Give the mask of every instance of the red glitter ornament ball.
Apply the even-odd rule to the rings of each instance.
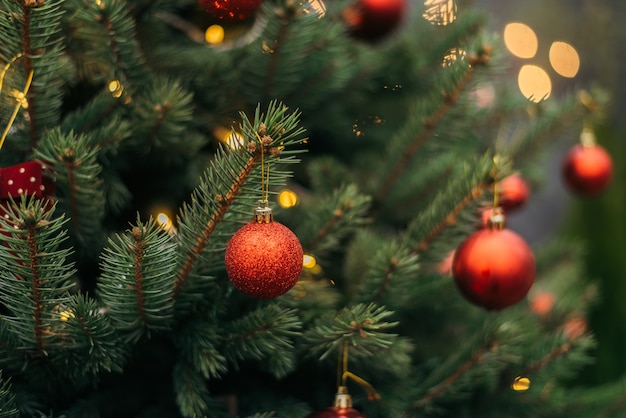
[[[225,264],[228,277],[237,289],[252,297],[260,299],[269,299],[283,295],[295,285],[299,278],[302,270],[303,256],[303,249],[298,239],[290,229],[283,225],[272,220],[260,222],[256,220],[239,229],[230,240],[225,253]]]
[[[473,232],[456,250],[452,268],[455,281],[461,293],[471,302],[488,310],[501,310],[517,303],[525,297],[534,282],[535,272],[535,259],[532,251],[525,241],[517,234],[503,227],[503,223]]]
[[[612,178],[613,172],[613,164],[610,156],[605,149],[596,144],[590,145],[577,144],[569,150],[564,159],[562,168],[564,180],[569,189],[574,192],[584,196],[591,196],[596,195],[605,190]]]
[[[263,0],[199,0],[200,5],[209,13],[219,19],[242,20],[249,18],[257,11]]]
[[[530,196],[530,189],[526,182],[521,175],[516,173],[503,179],[499,184],[499,205],[508,212],[519,208],[526,204]]]
[[[346,408],[334,407],[330,407],[325,409],[311,413],[305,418],[367,418],[356,409],[350,407]]]
[[[401,22],[407,8],[406,0],[357,0],[354,4],[345,9],[343,15],[344,20],[348,26],[352,35],[356,38],[364,40],[373,41],[379,40],[392,32]]]

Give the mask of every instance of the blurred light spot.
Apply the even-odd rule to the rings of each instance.
[[[448,25],[456,20],[457,7],[454,0],[427,0],[424,2],[425,6],[425,10],[423,14],[424,19],[435,25]]]
[[[242,147],[244,143],[244,137],[239,133],[226,128],[220,127],[215,129],[214,133],[219,141],[226,144],[232,149],[238,149]]]
[[[208,27],[205,32],[205,39],[207,43],[214,44],[219,44],[223,42],[225,34],[224,28],[221,25],[215,24]]]
[[[123,86],[119,80],[113,80],[108,83],[108,88],[109,92],[114,96],[112,97],[118,98],[122,96],[124,90]]]
[[[459,60],[464,60],[466,56],[466,51],[462,49],[458,48],[454,48],[449,50],[443,58],[442,65],[444,67],[449,67],[455,62]]]
[[[565,42],[558,41],[552,43],[549,53],[549,59],[553,69],[561,76],[571,78],[575,77],[579,70],[580,66],[580,59],[577,51],[573,46]]]
[[[539,102],[546,99],[551,95],[552,85],[550,78],[545,70],[535,65],[524,65],[520,70],[518,77],[518,83],[520,90],[525,97],[534,102]]]
[[[522,23],[508,23],[504,30],[504,41],[507,48],[512,54],[520,58],[531,58],[536,55],[538,48],[538,39],[532,28]]]
[[[311,9],[319,14],[319,17],[323,17],[325,15],[326,11],[326,6],[323,0],[309,0],[309,5]]]
[[[483,83],[476,86],[474,90],[470,92],[470,96],[474,101],[477,107],[482,108],[488,108],[493,106],[495,102],[496,98],[496,92],[494,86],[491,84]]]
[[[163,230],[167,231],[171,229],[173,225],[171,220],[169,216],[165,213],[161,212],[157,214],[156,220],[158,224]]]
[[[284,189],[279,193],[278,198],[278,202],[281,207],[285,208],[289,208],[293,207],[297,205],[299,201],[298,196],[294,191],[288,189]]]
[[[316,268],[317,264],[315,257],[309,254],[304,254],[303,259],[303,267],[307,269],[311,269]]]
[[[530,387],[530,383],[531,383],[529,378],[519,376],[514,379],[511,388],[516,391],[525,391],[529,389]]]

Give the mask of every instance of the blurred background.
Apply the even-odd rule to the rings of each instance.
[[[596,128],[597,141],[612,155],[614,166],[614,179],[608,191],[598,197],[584,199],[572,196],[564,190],[560,179],[560,162],[566,150],[577,138],[559,142],[551,152],[547,178],[524,211],[511,220],[511,227],[517,229],[531,241],[538,242],[555,232],[587,242],[586,263],[589,278],[599,283],[601,295],[600,302],[593,312],[590,325],[599,340],[596,363],[585,370],[577,383],[598,384],[616,379],[626,372],[626,249],[626,175],[623,163],[626,157],[626,85],[624,81],[626,76],[626,3],[622,0],[528,0],[521,2],[494,0],[474,0],[473,5],[490,13],[490,28],[501,35],[511,52],[511,77],[520,83],[520,92],[528,93],[524,89],[534,89],[555,96],[593,86],[605,89],[610,95],[610,103],[601,122]],[[529,85],[524,86],[524,72],[532,75]],[[555,60],[560,56],[566,63],[561,69]]]

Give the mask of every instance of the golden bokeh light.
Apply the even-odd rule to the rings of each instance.
[[[448,67],[452,65],[455,61],[460,60],[464,60],[467,54],[466,51],[460,48],[454,48],[449,50],[443,58],[442,65],[444,67]]]
[[[112,97],[118,98],[122,96],[124,90],[123,86],[119,80],[113,80],[108,83],[108,88],[109,92],[114,96]]]
[[[219,44],[223,42],[225,35],[224,29],[221,25],[215,24],[208,27],[205,32],[205,41],[210,44]]]
[[[552,87],[552,82],[547,72],[540,67],[535,65],[523,65],[519,72],[518,79],[518,85],[520,90],[525,97],[534,102],[539,102],[546,99],[551,95]]]
[[[326,6],[323,0],[309,0],[309,4],[311,9],[317,13],[318,13],[319,17],[323,17],[325,15],[326,11]]]
[[[293,191],[288,189],[283,189],[278,195],[278,204],[283,208],[291,208],[295,206],[299,203],[299,199],[297,194]]]
[[[529,389],[530,387],[530,383],[531,383],[529,378],[519,376],[514,379],[514,380],[511,386],[513,390],[518,391],[525,391]]]
[[[303,259],[303,267],[307,269],[313,269],[317,266],[317,262],[314,256],[313,256],[309,254],[304,254]]]
[[[526,59],[534,57],[536,55],[538,48],[538,39],[533,29],[522,23],[514,22],[506,25],[504,31],[504,41],[505,45],[510,52],[517,57]]]
[[[454,0],[425,0],[424,4],[425,6],[423,17],[432,24],[441,26],[450,24],[456,20],[457,8],[456,4]]]
[[[163,230],[167,231],[171,229],[173,225],[171,220],[169,216],[165,213],[161,212],[157,214],[156,220],[158,224]]]
[[[549,53],[549,58],[552,68],[560,75],[564,77],[571,78],[576,76],[580,67],[580,60],[579,55],[575,48],[567,42],[557,41],[552,43]]]

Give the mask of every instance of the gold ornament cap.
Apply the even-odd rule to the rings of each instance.
[[[269,223],[273,221],[273,217],[272,210],[269,206],[268,200],[259,200],[257,207],[254,211],[255,221],[260,224],[265,223]]]
[[[490,215],[487,223],[489,228],[492,230],[501,230],[505,228],[506,224],[506,220],[504,212],[501,207],[496,207],[492,209],[491,217]]]
[[[352,400],[351,396],[348,392],[347,386],[339,386],[335,398],[334,407],[342,409],[352,408]]]

